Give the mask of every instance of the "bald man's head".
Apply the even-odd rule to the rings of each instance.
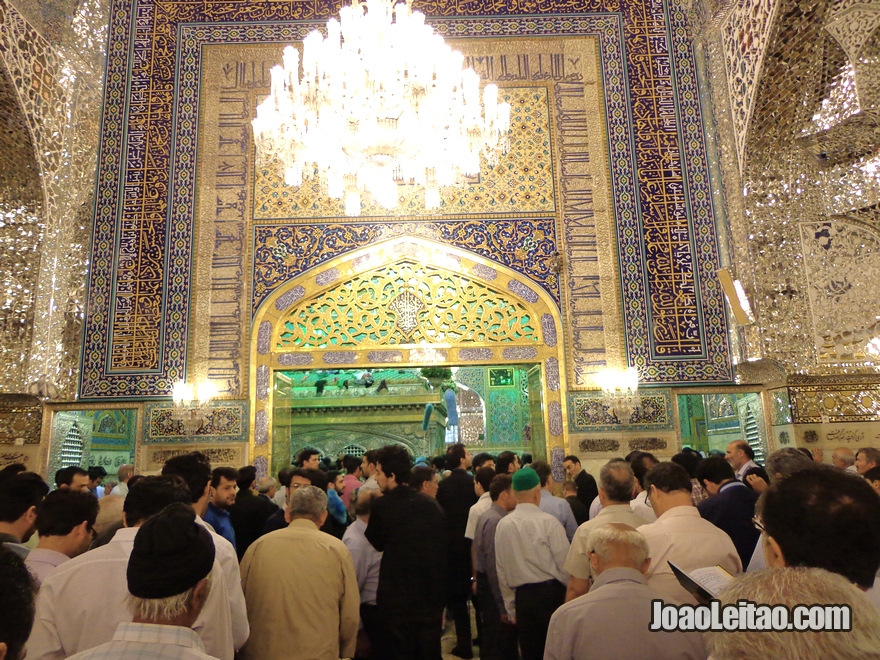
[[[590,532],[587,543],[587,551],[595,576],[611,568],[629,568],[645,573],[650,565],[649,549],[645,538],[633,528],[627,525],[619,523],[609,523],[595,528]]]
[[[845,470],[854,464],[855,460],[855,457],[851,449],[847,447],[841,447],[835,449],[832,454],[832,465],[838,469]]]

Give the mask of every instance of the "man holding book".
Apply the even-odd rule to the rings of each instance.
[[[649,658],[653,660],[703,658],[707,655],[699,632],[667,632],[651,631],[652,602],[662,596],[651,589],[645,576],[652,564],[646,540],[634,529],[622,523],[610,523],[594,528],[587,539],[586,551],[596,579],[589,593],[565,604],[553,614],[548,632],[544,660],[585,660],[589,658]]]
[[[697,600],[681,586],[669,565],[670,561],[686,572],[705,567],[718,565],[732,575],[742,573],[742,564],[736,548],[728,535],[713,524],[702,518],[693,503],[691,495],[692,486],[689,475],[683,467],[671,462],[661,462],[649,470],[644,479],[649,503],[658,517],[657,522],[641,526],[637,531],[647,539],[652,561],[647,573],[648,585],[660,593],[666,602],[680,604],[697,604]]]

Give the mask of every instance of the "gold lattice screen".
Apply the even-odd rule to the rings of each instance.
[[[276,349],[354,347],[369,345],[431,344],[444,343],[454,344],[537,343],[539,339],[538,324],[525,307],[500,292],[460,274],[410,260],[406,260],[365,273],[330,289],[293,310],[281,320]]]

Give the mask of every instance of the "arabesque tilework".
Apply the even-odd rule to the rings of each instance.
[[[171,383],[185,375],[190,299],[200,64],[204,45],[214,44],[282,42],[296,40],[338,10],[336,4],[270,1],[258,3],[223,2],[179,3],[118,0],[112,10],[91,275],[80,390],[82,398],[167,396]],[[648,382],[726,382],[732,378],[722,295],[713,272],[720,266],[692,47],[683,5],[654,0],[630,3],[591,0],[576,8],[566,3],[550,6],[536,1],[476,3],[441,0],[416,4],[444,36],[464,39],[539,36],[597,38],[602,64],[602,80],[628,357]],[[592,209],[588,203],[578,219],[575,206],[560,210],[560,226],[566,231],[561,246],[576,241]],[[559,111],[568,84],[562,76],[552,85]],[[530,266],[522,269],[523,277],[551,291],[559,283],[536,280]],[[564,59],[545,63],[547,80],[566,65]],[[332,251],[338,255],[358,246],[336,243]],[[580,130],[559,120],[556,130]],[[466,237],[457,243],[466,250],[470,247]],[[584,119],[561,118],[576,123]]]

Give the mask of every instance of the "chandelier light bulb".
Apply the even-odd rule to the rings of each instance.
[[[185,403],[187,404],[194,400],[193,391],[193,385],[184,381],[179,381],[174,384],[172,394],[172,398],[175,404],[181,404]]]
[[[179,381],[174,383],[172,391],[173,406],[171,414],[172,419],[181,423],[185,435],[194,435],[206,424],[213,414],[212,400],[217,394],[216,385],[210,379],[204,379],[196,383],[189,383],[185,381]]]
[[[634,367],[630,367],[624,370],[616,369],[605,369],[597,373],[594,378],[603,393],[611,395],[619,393],[629,393],[634,394],[638,389],[638,372]]]
[[[300,186],[305,179],[317,179],[329,197],[343,200],[347,216],[359,216],[364,193],[387,209],[399,204],[398,183],[424,186],[427,210],[440,208],[440,187],[464,184],[466,177],[480,174],[481,155],[493,167],[509,146],[510,104],[500,101],[497,86],[487,84],[480,99],[480,77],[471,69],[463,69],[464,55],[452,49],[426,24],[424,15],[403,3],[392,6],[391,0],[369,0],[342,7],[339,20],[329,19],[326,38],[315,30],[303,40],[302,55],[292,46],[285,47],[281,66],[272,67],[270,94],[258,107],[253,127],[258,160],[263,167],[278,168],[288,186]]]
[[[639,407],[641,399],[638,389],[639,382],[636,368],[630,367],[624,370],[616,369],[605,369],[594,375],[595,381],[602,391],[601,402],[623,424],[629,423],[635,410]]]

